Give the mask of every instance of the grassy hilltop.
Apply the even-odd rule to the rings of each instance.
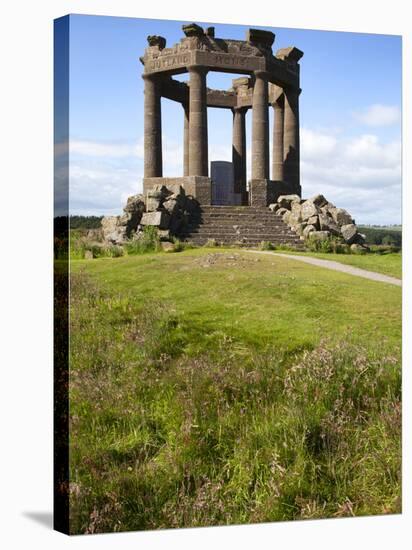
[[[172,254],[163,253],[72,261],[71,300],[71,442],[70,457],[71,529],[73,533],[194,526],[400,512],[401,288],[307,265],[282,257],[248,254],[237,250],[199,249]]]

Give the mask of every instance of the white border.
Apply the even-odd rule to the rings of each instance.
[[[408,99],[411,95],[411,39],[410,18],[405,0],[394,0],[388,5],[373,0],[336,2],[325,1],[251,2],[209,0],[202,2],[182,0],[139,3],[134,0],[103,0],[23,2],[16,0],[3,5],[0,34],[2,59],[1,109],[2,145],[0,216],[1,230],[0,258],[1,358],[1,479],[0,540],[4,548],[112,548],[114,544],[127,548],[224,548],[235,545],[239,548],[343,548],[406,548],[407,523],[411,521],[411,470],[410,417],[411,378],[407,370],[410,354],[407,338],[411,305],[410,278],[410,225],[405,206],[410,203],[406,152],[410,143],[411,114]],[[280,523],[249,526],[134,533],[68,538],[51,530],[26,515],[50,512],[52,507],[52,217],[53,162],[52,157],[52,19],[68,13],[79,13],[270,26],[366,32],[403,35],[404,60],[403,117],[403,162],[404,282],[404,396],[404,498],[404,513],[400,516]]]

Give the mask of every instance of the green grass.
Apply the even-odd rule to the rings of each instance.
[[[149,529],[400,512],[400,377],[401,289],[284,259],[219,249],[188,250],[177,254],[155,254],[72,262],[71,307],[71,350],[70,392],[71,398],[70,511],[72,533]]]
[[[377,253],[359,254],[341,254],[310,252],[294,252],[292,254],[309,256],[324,259],[330,260],[361,268],[363,269],[380,273],[398,278],[402,277],[402,253],[393,253],[381,254]]]

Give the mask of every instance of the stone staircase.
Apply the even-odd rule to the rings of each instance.
[[[284,244],[303,250],[303,241],[284,223],[282,219],[265,207],[235,206],[202,206],[198,212],[191,215],[190,221],[184,232],[179,237],[184,240],[199,245],[204,245],[209,239],[213,239],[219,244],[233,244],[245,246],[258,246],[263,240],[276,245]]]

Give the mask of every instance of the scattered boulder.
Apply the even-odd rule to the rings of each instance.
[[[137,230],[143,214],[145,210],[145,205],[142,195],[134,195],[128,198],[126,206],[124,208],[124,213],[120,216],[107,216],[102,218],[101,225],[102,236],[103,240],[112,244],[116,244],[120,245],[125,243]]]
[[[109,234],[115,231],[117,226],[118,218],[120,217],[116,216],[106,216],[102,218],[101,223],[104,239]]]
[[[328,202],[324,196],[320,194],[316,195],[310,199],[309,200],[316,206],[320,208],[328,204]]]
[[[314,216],[318,215],[319,211],[319,208],[311,201],[313,200],[306,200],[301,206],[301,218],[304,222],[305,221]]]
[[[139,212],[143,213],[145,209],[144,197],[140,194],[139,194],[128,197],[126,205],[123,210],[127,213],[136,214],[134,213]]]
[[[113,244],[123,244],[127,240],[126,231],[126,226],[119,224],[120,216],[108,216],[102,218],[101,222],[104,241]]]
[[[315,231],[316,231],[316,227],[313,225],[307,225],[304,229],[302,235],[306,238],[308,238],[311,233]]]
[[[301,202],[301,198],[296,194],[293,194],[289,195],[282,195],[278,197],[277,202],[280,207],[290,209],[293,202],[297,202],[299,203]]]
[[[93,259],[93,252],[90,250],[86,250],[85,253],[85,259]]]
[[[315,227],[315,231],[316,230],[320,229],[319,221],[319,217],[317,216],[312,216],[314,217],[310,217],[307,221],[308,225],[311,225]]]
[[[340,234],[340,230],[331,217],[325,214],[321,213],[318,216],[320,228],[322,230],[329,231],[334,235],[338,236]]]
[[[298,223],[291,228],[298,234],[296,235],[302,236],[304,231],[307,226],[308,225],[304,222],[300,222],[302,223]]]
[[[146,210],[149,212],[159,210],[162,205],[164,201],[169,195],[173,194],[171,190],[170,192],[165,185],[157,184],[147,191],[146,196]]]
[[[102,227],[98,228],[93,228],[88,230],[86,237],[87,241],[94,242],[102,242],[104,239],[103,231]]]
[[[343,225],[341,228],[341,233],[344,239],[348,244],[352,244],[356,241],[357,231],[357,226],[354,224],[346,224],[348,225]]]
[[[338,208],[330,208],[329,211],[335,223],[339,225],[339,226],[346,225],[354,223],[353,219],[352,218],[348,212],[344,209]]]
[[[313,238],[317,240],[324,240],[333,236],[350,245],[355,243],[361,245],[365,242],[365,237],[358,233],[354,220],[346,210],[341,208],[337,208],[334,204],[330,202],[322,195],[318,194],[307,200],[303,200],[297,195],[287,195],[279,196],[277,203],[271,204],[269,208],[279,216],[281,216],[284,222],[302,238]]]
[[[168,229],[170,221],[170,215],[167,211],[163,210],[164,211],[159,211],[147,212],[143,214],[141,220],[140,225],[145,226],[154,226],[160,229]]]
[[[289,221],[291,216],[291,212],[289,210],[285,210],[284,214],[282,216],[283,221],[287,224],[289,224]]]

